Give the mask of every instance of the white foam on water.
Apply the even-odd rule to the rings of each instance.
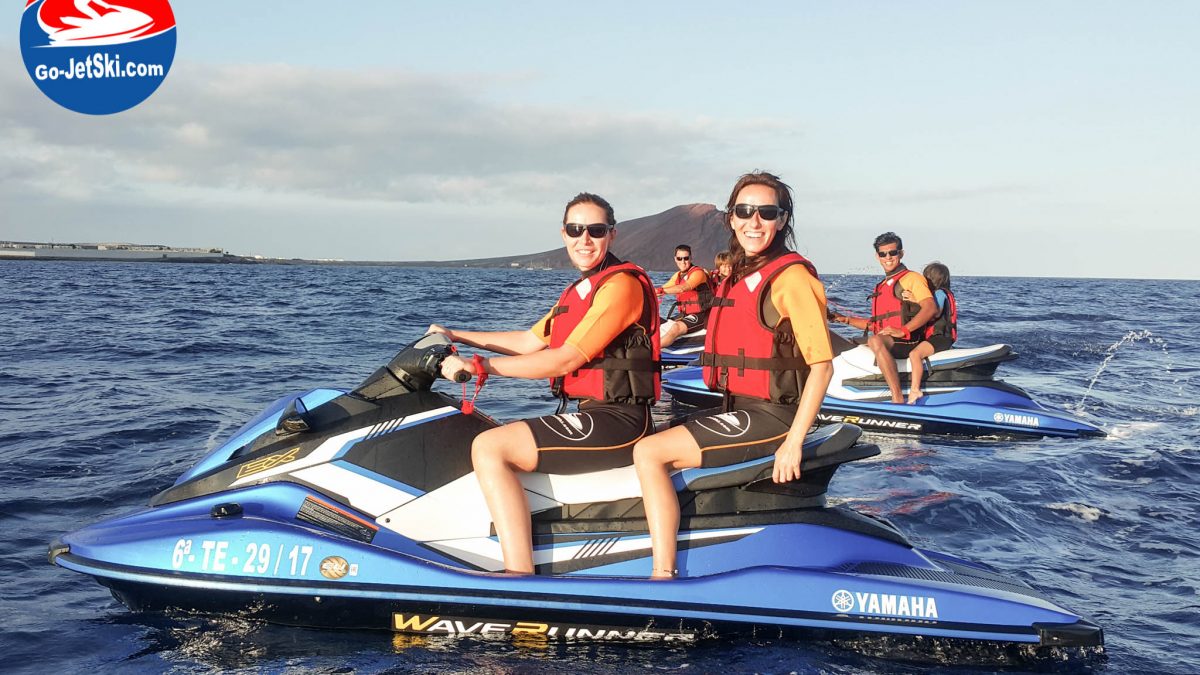
[[[1047,504],[1050,509],[1069,512],[1079,517],[1086,522],[1094,522],[1099,520],[1103,513],[1099,508],[1075,503],[1060,503]]]
[[[1109,428],[1106,439],[1111,440],[1122,440],[1150,434],[1164,427],[1167,424],[1163,422],[1127,422],[1129,423],[1116,424]]]

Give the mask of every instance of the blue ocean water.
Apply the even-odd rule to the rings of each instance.
[[[505,641],[423,639],[384,633],[307,630],[228,619],[130,613],[93,580],[46,564],[46,542],[86,523],[137,508],[269,402],[290,392],[321,386],[353,386],[433,322],[485,330],[532,325],[573,275],[567,272],[339,266],[20,262],[0,262],[0,608],[0,670],[36,672],[522,672],[736,672],[905,673],[930,672],[899,657],[810,642],[707,643],[693,648],[560,643],[537,648]],[[1200,303],[1200,281],[955,278],[963,345],[1010,342],[1022,356],[999,373],[1046,403],[1069,409],[1109,430],[1106,439],[1003,442],[873,437],[885,453],[839,471],[832,496],[888,518],[920,545],[964,555],[1008,571],[1105,627],[1108,661],[1061,667],[1113,673],[1200,673],[1200,416],[1200,349],[1191,313]],[[503,421],[547,412],[555,406],[543,384],[494,379],[481,396],[480,407]],[[871,277],[828,276],[828,294],[844,307],[861,310]],[[946,663],[933,672],[981,672],[968,664]]]

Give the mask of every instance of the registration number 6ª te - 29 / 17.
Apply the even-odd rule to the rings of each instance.
[[[194,566],[198,561],[200,572],[224,572],[237,571],[246,574],[278,576],[281,572],[289,576],[306,576],[313,549],[311,545],[293,545],[279,544],[275,546],[266,543],[248,542],[245,547],[244,556],[235,551],[231,553],[229,541],[213,540],[200,540],[197,547],[192,539],[178,539],[172,552],[171,562],[174,569]]]

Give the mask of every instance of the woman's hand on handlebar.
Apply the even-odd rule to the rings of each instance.
[[[453,331],[445,327],[438,324],[431,324],[428,329],[426,334],[443,334],[452,342],[456,341]]]
[[[477,375],[473,361],[470,359],[466,359],[456,354],[451,354],[444,359],[441,366],[441,373],[443,377],[452,381],[461,382],[469,381],[473,376]]]

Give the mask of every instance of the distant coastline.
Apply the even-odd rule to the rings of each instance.
[[[257,264],[292,264],[464,268],[519,269],[540,271],[574,269],[562,247],[534,253],[501,257],[435,261],[353,261],[334,259],[275,258],[234,254],[219,248],[186,248],[155,244],[113,243],[67,243],[0,241],[0,260],[166,262]],[[620,235],[613,248],[618,257],[635,262],[649,270],[674,270],[674,244],[685,241],[691,244],[697,260],[709,260],[727,245],[728,234],[723,225],[722,212],[710,204],[688,204],[674,207],[658,214],[623,221],[617,224]]]

